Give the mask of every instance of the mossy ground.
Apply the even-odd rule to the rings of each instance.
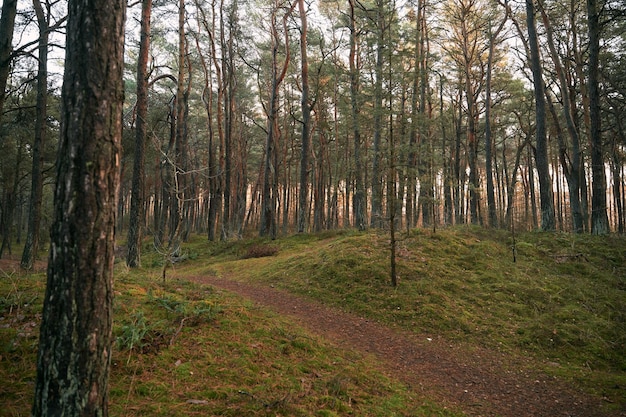
[[[425,398],[418,397],[394,378],[384,374],[372,358],[350,351],[341,351],[283,318],[214,288],[191,283],[184,277],[201,274],[226,274],[235,279],[264,282],[394,326],[466,344],[467,348],[482,347],[525,358],[532,367],[562,377],[612,401],[616,407],[624,406],[626,381],[626,238],[617,236],[599,237],[552,233],[527,233],[517,236],[513,263],[513,242],[508,232],[469,227],[461,227],[436,231],[415,230],[400,237],[397,251],[399,287],[390,286],[388,233],[347,231],[287,237],[273,241],[254,239],[213,244],[198,236],[183,246],[188,260],[169,269],[165,284],[161,279],[161,259],[146,241],[142,270],[130,270],[118,262],[115,275],[115,349],[110,385],[111,415],[359,415],[382,416],[459,415]],[[5,267],[0,278],[0,380],[13,382],[0,386],[1,415],[28,415],[32,398],[38,328],[45,281],[44,273],[25,274]],[[250,253],[272,255],[251,258]]]

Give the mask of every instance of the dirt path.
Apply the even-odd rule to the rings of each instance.
[[[556,379],[528,371],[523,361],[511,359],[493,351],[479,350],[468,352],[466,348],[436,338],[432,339],[405,331],[390,328],[265,285],[245,283],[214,276],[197,276],[192,280],[236,293],[278,313],[288,316],[309,330],[343,347],[364,351],[377,357],[389,373],[410,386],[414,391],[428,395],[442,404],[457,408],[472,416],[586,417],[605,416],[600,409],[600,401],[577,392]]]

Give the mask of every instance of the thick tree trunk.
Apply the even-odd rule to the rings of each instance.
[[[97,3],[89,0],[71,0],[68,5],[69,13],[60,141],[57,165],[57,180],[47,283],[39,345],[33,416],[108,416],[107,389],[111,357],[114,241],[114,234],[122,128],[124,31],[126,0],[112,0]]]
[[[135,151],[133,163],[133,170],[128,238],[128,252],[126,262],[129,267],[141,267],[141,252],[142,230],[145,217],[144,194],[145,196],[144,184],[145,146],[147,131],[148,95],[148,76],[147,69],[150,46],[150,41],[152,0],[142,0],[142,8],[139,53],[137,65],[137,86],[136,91],[137,95],[135,133]]]

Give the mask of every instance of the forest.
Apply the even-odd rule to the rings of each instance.
[[[625,211],[626,9],[621,1],[475,0],[416,1],[150,0],[4,0],[0,20],[0,235],[0,334],[0,380],[15,381],[1,388],[0,399],[17,416],[31,404],[31,416],[109,414],[154,415],[236,415],[264,414],[315,415],[617,415],[624,412],[624,245]]]
[[[128,237],[124,255],[129,266],[141,265],[141,240],[150,236],[156,246],[173,251],[192,234],[204,234],[211,242],[255,235],[272,237],[341,228],[405,230],[463,224],[518,230],[554,230],[601,235],[625,231],[626,79],[626,9],[621,1],[485,0],[350,0],[343,2],[331,0],[145,0],[128,3],[124,60],[124,129],[116,233]],[[68,2],[61,0],[3,1],[0,34],[0,112],[1,134],[0,183],[0,257],[24,246],[22,266],[29,269],[47,241],[52,223],[53,190],[55,181]]]

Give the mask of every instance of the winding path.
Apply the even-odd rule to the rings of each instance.
[[[193,281],[236,293],[278,313],[289,317],[313,333],[321,336],[340,346],[374,355],[382,364],[387,372],[405,383],[416,392],[424,394],[443,405],[461,410],[470,416],[551,417],[593,417],[607,416],[602,412],[600,401],[575,390],[562,381],[527,369],[522,359],[514,359],[498,352],[476,349],[468,351],[467,347],[385,326],[266,285],[240,282],[226,278],[211,276],[195,276]],[[622,416],[626,414],[614,412],[613,416]]]

